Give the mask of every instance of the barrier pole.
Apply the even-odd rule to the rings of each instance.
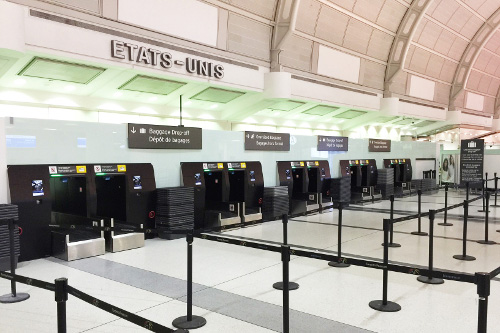
[[[60,278],[55,280],[55,300],[57,303],[57,328],[58,326],[57,333],[67,333],[66,316],[66,303],[68,299],[68,278]]]
[[[496,242],[488,239],[489,231],[489,208],[490,194],[487,190],[486,192],[486,196],[485,200],[486,200],[485,220],[485,236],[484,240],[478,240],[477,242],[481,244],[490,245],[496,244]]]
[[[288,245],[287,239],[288,239],[287,235],[288,233],[287,229],[288,221],[288,217],[287,213],[282,215],[283,233],[283,245]],[[283,290],[284,285],[284,281],[280,281],[273,284],[273,288],[279,290]],[[288,282],[288,289],[291,290],[296,290],[299,288],[299,284],[294,282]]]
[[[478,326],[477,333],[487,333],[488,300],[488,296],[490,295],[490,282],[491,278],[489,273],[484,273],[480,272],[475,274],[477,287],[477,293],[479,297],[478,312]]]
[[[287,245],[282,245],[281,250],[283,266],[283,325],[283,333],[289,333],[289,289],[288,287],[290,283],[289,280],[289,271],[290,251],[290,247]]]
[[[390,233],[388,247],[400,247],[402,246],[398,243],[394,243],[393,240],[393,235],[394,231],[393,229],[393,225],[391,222],[390,229]],[[394,217],[394,195],[391,195],[390,198],[390,220],[392,221]],[[385,246],[383,243],[382,246]]]
[[[458,255],[455,255],[452,257],[458,260],[471,261],[476,260],[476,258],[472,256],[470,256],[466,254],[467,232],[468,209],[468,204],[469,204],[467,200],[465,200],[464,203],[464,213],[463,217],[464,221],[463,232],[463,241],[462,239],[463,245],[462,254]]]
[[[342,215],[343,203],[339,201],[338,214],[338,239],[337,250],[338,260],[337,262],[333,261],[329,262],[328,265],[333,267],[344,268],[351,266],[345,262],[342,258],[341,252],[342,238]]]
[[[429,259],[428,276],[420,276],[416,279],[422,283],[431,284],[443,284],[444,280],[440,278],[433,277],[433,245],[434,227],[434,223],[436,211],[434,210],[429,210]]]
[[[392,223],[392,219],[384,219],[383,223],[384,237],[384,247],[383,270],[383,296],[382,300],[375,300],[370,302],[369,305],[372,309],[383,312],[396,312],[402,309],[399,304],[387,300],[388,286],[388,257],[389,237],[390,227]]]
[[[11,281],[11,293],[6,295],[0,296],[0,303],[15,303],[23,301],[29,298],[31,296],[26,293],[17,293],[16,284],[15,280],[13,278]],[[15,246],[14,231],[15,227],[13,218],[8,221],[10,249],[10,270],[11,274],[15,275],[16,264],[15,253]]]
[[[192,274],[193,258],[192,260],[193,252],[192,247],[194,236],[192,231],[186,234],[187,248],[187,261],[188,259],[187,268],[187,316],[182,316],[175,319],[172,323],[173,326],[179,329],[196,329],[201,327],[205,325],[207,321],[204,317],[192,315]]]
[[[445,226],[453,226],[453,224],[447,222],[447,217],[448,195],[448,184],[445,184],[445,204],[444,219],[442,223],[438,223],[438,225]]]
[[[422,232],[421,227],[421,201],[422,191],[420,188],[418,191],[417,189],[418,199],[418,229],[417,231],[411,232],[411,234],[416,235],[422,236],[426,236],[429,234],[426,232]]]
[[[497,202],[498,183],[497,173],[495,171],[494,175],[495,181],[494,179],[495,183],[495,198],[494,205],[491,205],[494,207],[498,207]]]
[[[479,212],[486,212],[485,194],[485,186],[487,189],[487,179],[488,173],[486,173],[486,180],[483,179],[482,182],[482,209],[480,210],[477,211]],[[485,185],[486,182],[486,187]]]

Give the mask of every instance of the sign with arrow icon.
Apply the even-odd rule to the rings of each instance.
[[[202,149],[202,129],[200,128],[167,126],[129,123],[128,126],[128,144],[129,148],[140,149]]]

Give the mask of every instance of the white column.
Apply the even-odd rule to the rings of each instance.
[[[0,204],[8,203],[8,187],[7,164],[7,157],[6,136],[6,130],[5,132],[7,118],[0,117]]]

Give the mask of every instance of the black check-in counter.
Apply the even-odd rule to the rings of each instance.
[[[390,168],[394,169],[394,185],[395,195],[410,195],[411,193],[412,167],[410,159],[406,158],[407,159],[384,159],[384,168]]]
[[[325,177],[322,176],[321,169],[319,161],[277,161],[277,175],[280,186],[287,186],[289,195],[290,205],[290,213],[292,216],[304,214],[314,211],[320,210],[320,203],[322,195],[322,180],[326,177],[326,173],[329,168],[325,168],[322,162],[325,173]]]
[[[182,162],[181,167],[181,178],[182,186],[194,187],[195,225],[195,229],[229,225],[262,219],[261,207],[263,194],[263,181],[262,168],[260,162]]]
[[[121,228],[154,228],[155,191],[156,187],[153,166],[149,163],[131,163],[129,164],[96,164],[91,166],[90,174],[95,185],[95,191],[91,191],[95,204],[95,208],[92,212],[92,216],[104,218],[105,226]],[[105,232],[106,250],[110,252],[118,252],[144,246],[144,234],[140,233],[116,231]]]
[[[104,254],[106,249],[115,251],[144,245],[144,235],[140,234],[121,236],[117,244],[115,232],[104,233],[99,230],[81,230],[81,227],[112,226],[117,218],[123,218],[123,225],[139,226],[144,224],[150,212],[154,211],[142,203],[150,200],[153,205],[154,180],[151,163],[146,165],[147,172],[143,174],[145,179],[152,178],[145,183],[153,187],[150,197],[144,200],[146,196],[129,191],[133,186],[132,174],[123,173],[126,183],[104,190],[92,165],[81,165],[13,165],[8,167],[11,202],[19,206],[19,224],[23,231],[21,239],[21,262],[46,257],[51,255],[69,261]],[[79,227],[73,229],[57,228],[57,225],[74,225]],[[130,169],[133,174],[142,175],[135,167]],[[125,212],[116,213],[118,207],[124,208]],[[131,247],[130,237],[136,239]],[[147,216],[141,220],[137,216]],[[56,226],[51,229],[51,224]],[[137,240],[142,237],[142,242]]]
[[[340,160],[340,167],[341,175],[351,177],[351,202],[355,203],[372,201],[376,200],[380,200],[382,196],[379,191],[375,189],[377,182],[378,175],[376,161],[373,159],[366,159],[360,160]]]
[[[97,230],[68,230],[60,229],[51,231],[50,224],[69,224],[81,226],[100,226],[101,220],[91,220],[90,215],[92,208],[91,192],[93,185],[88,173],[89,165],[14,165],[8,166],[8,171],[11,202],[19,207],[19,225],[23,230],[20,240],[21,252],[20,261],[25,261],[47,257],[51,255],[66,260],[72,260],[87,257],[105,254],[105,241],[101,231]]]

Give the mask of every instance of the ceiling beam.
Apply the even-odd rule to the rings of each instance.
[[[282,71],[282,68],[280,60],[280,54],[286,41],[290,39],[293,34],[294,34],[297,20],[300,3],[300,0],[279,0],[276,12],[276,23],[273,29],[271,48],[271,65],[270,67],[271,71],[277,72]]]
[[[475,63],[481,51],[500,26],[500,8],[498,8],[478,30],[464,51],[455,72],[450,92],[449,105],[449,110],[456,110],[455,102],[460,93],[466,88],[469,77]]]
[[[384,96],[389,97],[391,92],[391,84],[398,73],[400,73],[404,68],[405,62],[411,42],[419,24],[424,16],[426,11],[432,2],[434,0],[423,0],[419,1],[413,1],[403,18],[399,26],[390,51],[388,64],[386,69],[384,85]]]

